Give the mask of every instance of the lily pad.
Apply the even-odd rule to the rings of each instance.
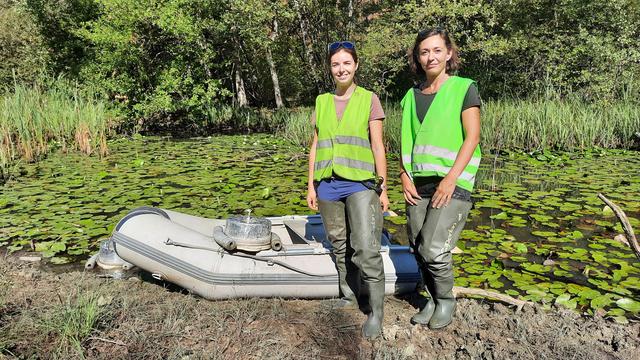
[[[621,298],[616,301],[617,306],[627,311],[634,313],[636,313],[640,312],[640,302],[629,298]]]

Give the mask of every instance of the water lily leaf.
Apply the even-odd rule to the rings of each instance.
[[[552,217],[547,215],[541,214],[533,214],[529,216],[533,217],[532,218],[539,222],[546,222],[552,219]]]
[[[587,299],[592,299],[597,297],[600,296],[600,292],[596,290],[588,288],[578,293],[578,294],[580,298]]]
[[[49,261],[53,264],[59,265],[60,264],[65,264],[71,262],[71,261],[72,260],[67,257],[51,257]]]
[[[616,301],[616,304],[621,308],[625,310],[633,313],[637,313],[640,312],[640,302],[629,298],[621,298]]]
[[[519,296],[521,294],[518,291],[511,289],[507,290],[504,292],[508,295],[515,297]]]
[[[8,250],[10,254],[12,253],[23,249],[24,245],[20,244],[13,244],[15,245],[11,245],[7,246],[7,250]]]
[[[622,316],[626,314],[625,310],[620,308],[613,308],[615,309],[611,309],[605,314],[608,316],[614,317],[615,316]]]
[[[558,296],[555,301],[555,304],[562,305],[570,309],[575,309],[577,306],[577,301],[575,298],[571,299],[571,295],[567,293]]]
[[[526,245],[521,243],[515,243],[514,247],[516,251],[516,252],[521,253],[527,253],[528,249]]]
[[[629,323],[628,319],[624,316],[617,316],[612,318],[615,322],[623,325],[627,325]]]
[[[504,220],[509,218],[508,213],[503,211],[495,215],[490,216],[491,219],[500,220]]]
[[[552,237],[557,235],[557,233],[549,231],[532,231],[531,234],[537,236],[545,238]]]
[[[603,250],[607,248],[607,247],[601,244],[591,243],[587,246],[590,248],[599,250]]]
[[[575,240],[580,239],[584,237],[582,233],[580,231],[576,230],[569,234],[568,237]]]
[[[601,295],[596,297],[591,300],[590,304],[591,308],[596,309],[603,308],[610,305],[613,301],[610,294],[604,294],[606,295]]]
[[[49,251],[56,252],[61,252],[66,250],[66,244],[63,242],[55,242],[51,244],[49,248]]]
[[[271,195],[271,189],[269,187],[265,187],[262,191],[261,193],[261,197],[264,199],[266,199],[270,197]]]

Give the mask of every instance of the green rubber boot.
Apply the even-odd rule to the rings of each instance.
[[[368,317],[362,328],[362,333],[363,337],[370,339],[376,338],[382,334],[383,319],[384,315],[383,313],[385,289],[385,280],[372,283],[368,283],[369,292],[370,294],[369,299],[369,303],[371,307],[371,312],[369,312]]]
[[[438,270],[429,269],[433,276],[434,284],[434,296],[435,308],[428,325],[430,329],[440,329],[446,327],[452,322],[456,307],[456,301],[452,290],[454,282],[452,263],[447,266]]]
[[[358,308],[357,291],[360,281],[358,270],[352,262],[346,259],[352,257],[347,252],[347,223],[345,205],[342,201],[329,201],[319,200],[318,203],[326,235],[333,247],[332,252],[335,258],[337,272],[339,279],[339,294],[340,298],[332,304],[332,308]]]
[[[424,285],[424,290],[429,294],[429,298],[427,302],[423,308],[410,319],[410,322],[413,324],[428,325],[435,310],[434,293],[432,282],[429,274],[425,271],[421,269],[422,277]]]

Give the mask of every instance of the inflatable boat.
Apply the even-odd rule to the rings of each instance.
[[[223,220],[204,218],[157,208],[143,207],[132,211],[117,223],[110,239],[116,254],[127,264],[132,264],[152,274],[153,278],[176,284],[207,299],[222,299],[244,297],[325,298],[338,297],[338,278],[331,246],[325,235],[321,217],[317,215],[262,218],[245,216]],[[413,291],[420,277],[414,258],[408,247],[391,243],[389,234],[385,231],[382,237],[381,253],[384,264],[386,284],[385,289],[386,294],[398,294]]]

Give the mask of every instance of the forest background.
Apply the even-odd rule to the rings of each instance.
[[[251,0],[0,0],[0,89],[5,94],[13,92],[19,84],[47,89],[66,83],[99,96],[121,115],[120,128],[125,130],[184,129],[185,123],[196,132],[205,128],[211,117],[227,106],[262,108],[292,108],[311,105],[318,94],[333,89],[326,62],[326,44],[338,40],[355,41],[361,60],[357,80],[361,85],[378,93],[383,101],[396,102],[417,79],[411,76],[407,62],[407,50],[420,29],[442,25],[452,33],[461,51],[462,67],[459,74],[477,80],[484,99],[525,99],[540,96],[577,99],[602,106],[618,101],[636,101],[640,83],[640,6],[637,0],[510,0],[441,2],[433,0],[410,1],[306,0],[270,1]]]

